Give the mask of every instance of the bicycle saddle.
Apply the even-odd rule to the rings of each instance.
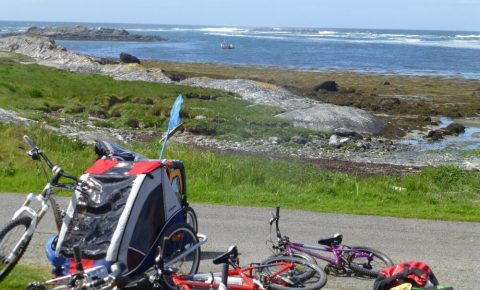
[[[343,237],[343,235],[339,233],[335,233],[333,237],[326,238],[324,239],[320,239],[318,242],[319,244],[329,246],[337,246],[341,244]]]
[[[235,260],[238,256],[238,250],[236,245],[231,245],[228,250],[224,253],[214,259],[213,258],[213,263],[216,264],[224,264],[230,262],[228,261],[232,259]]]

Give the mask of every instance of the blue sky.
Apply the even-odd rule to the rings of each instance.
[[[70,21],[75,22],[104,22],[205,25],[240,26],[297,27],[348,28],[373,28],[459,30],[480,31],[480,0],[317,0],[176,0],[139,0],[135,1],[111,0],[0,0],[0,20]]]

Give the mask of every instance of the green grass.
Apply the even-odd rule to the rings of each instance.
[[[455,167],[430,168],[418,173],[405,176],[360,176],[323,170],[313,165],[309,165],[298,162],[272,160],[268,158],[230,155],[201,150],[172,143],[167,148],[167,158],[183,160],[186,166],[188,195],[191,202],[270,207],[280,204],[284,208],[336,213],[345,213],[447,220],[480,222],[480,173],[467,172]],[[27,128],[10,125],[0,127],[0,167],[3,171],[0,175],[0,192],[37,192],[42,189],[45,183],[42,173],[36,166],[19,148],[22,134],[29,134],[55,163],[59,164],[68,172],[78,175],[95,160],[93,147],[82,145],[36,127]],[[130,144],[129,147],[152,158],[158,157],[159,145],[154,142],[146,144]],[[405,188],[399,191],[395,187]]]
[[[50,278],[48,270],[36,267],[28,266],[20,264],[21,265],[17,265],[7,277],[7,278],[0,283],[0,289],[7,290],[24,290],[29,283],[34,282],[44,281]]]
[[[60,125],[55,121],[55,117],[68,117],[79,119],[95,118],[94,123],[98,126],[136,130],[165,128],[171,106],[178,94],[184,94],[185,100],[181,115],[188,131],[201,134],[214,135],[220,138],[229,139],[258,138],[276,136],[287,140],[294,135],[308,136],[312,131],[293,128],[291,122],[273,117],[282,111],[276,107],[254,105],[224,91],[194,87],[134,81],[116,81],[109,77],[91,74],[72,73],[33,64],[29,65],[19,64],[16,59],[0,56],[0,107],[18,111],[29,118],[46,122],[54,126]]]

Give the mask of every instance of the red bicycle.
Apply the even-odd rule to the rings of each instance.
[[[192,275],[177,275],[175,269],[165,269],[163,259],[159,256],[153,271],[150,276],[150,280],[155,288],[164,287],[166,286],[172,289],[181,289],[185,290],[196,289],[245,290],[273,289],[278,290],[313,290],[322,288],[326,282],[326,275],[324,271],[317,266],[305,260],[286,256],[272,258],[259,263],[253,263],[246,267],[239,267],[238,251],[236,246],[231,246],[228,251],[213,260],[213,264],[223,264],[222,272],[214,273],[200,273]]]

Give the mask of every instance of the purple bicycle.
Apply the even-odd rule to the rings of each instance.
[[[316,264],[315,258],[328,262],[324,269],[327,274],[346,274],[353,273],[359,276],[377,278],[380,269],[393,265],[392,260],[386,255],[372,248],[361,246],[353,246],[342,245],[342,234],[336,234],[331,237],[319,240],[318,243],[322,246],[317,246],[300,243],[291,242],[288,236],[282,236],[279,227],[279,215],[280,207],[276,207],[276,213],[270,221],[270,227],[275,223],[277,239],[277,243],[272,241],[272,247],[276,256],[281,256],[285,255],[305,259]],[[325,256],[317,252],[326,252],[331,255]]]

